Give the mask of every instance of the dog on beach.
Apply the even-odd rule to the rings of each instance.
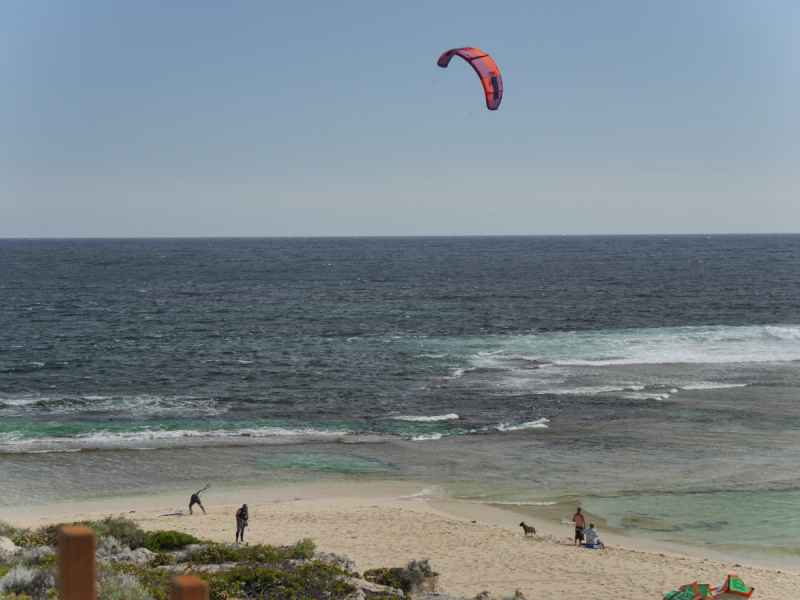
[[[524,531],[524,535],[529,535],[527,534],[535,535],[536,531],[534,527],[526,525],[523,520],[520,524]]]

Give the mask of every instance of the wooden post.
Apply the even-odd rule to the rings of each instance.
[[[209,600],[208,584],[197,576],[188,575],[186,576],[173,576],[171,579],[171,587],[170,600]]]
[[[84,525],[62,527],[60,531],[59,590],[59,600],[96,600],[96,569],[95,565],[96,545],[96,535],[92,529]]]

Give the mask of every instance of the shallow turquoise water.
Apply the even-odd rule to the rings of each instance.
[[[256,458],[254,462],[259,467],[266,469],[300,469],[313,471],[339,473],[379,473],[398,468],[390,464],[375,459],[371,459],[351,454],[327,452],[282,452],[271,454]]]
[[[669,541],[710,547],[727,554],[761,560],[772,559],[791,562],[800,558],[800,491],[794,491],[690,493],[646,494],[612,498],[591,498],[582,503],[586,511],[601,518],[603,523],[595,523],[602,529],[604,523],[633,535]]]

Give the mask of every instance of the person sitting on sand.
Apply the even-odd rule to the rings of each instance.
[[[579,506],[576,513],[573,517],[572,521],[576,523],[575,532],[575,536],[574,545],[577,546],[578,544],[583,542],[584,538],[585,518]]]
[[[245,527],[247,527],[249,517],[247,504],[243,504],[241,508],[237,510],[236,515],[236,523],[237,527],[236,536],[236,542],[244,542],[243,538]]]
[[[605,550],[606,548],[604,544],[598,537],[598,533],[594,528],[594,524],[590,522],[589,528],[584,531],[585,538],[587,547],[595,547],[598,545]]]
[[[206,488],[200,490],[192,495],[190,500],[189,509],[189,515],[193,514],[193,510],[192,508],[195,503],[200,507],[204,514],[207,514],[200,499],[200,495],[204,492]]]

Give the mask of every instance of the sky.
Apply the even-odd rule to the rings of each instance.
[[[800,232],[800,2],[726,0],[421,2],[123,1],[30,0],[0,3],[0,237],[389,236],[418,235],[542,235]],[[466,62],[456,57],[446,70],[435,65],[441,52],[470,45],[490,53],[503,75],[504,95],[499,111],[487,111],[479,79]]]

